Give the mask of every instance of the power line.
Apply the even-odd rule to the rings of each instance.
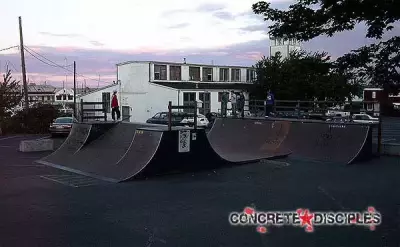
[[[40,58],[39,58],[30,51],[29,49],[25,48],[23,49],[27,52],[33,57],[45,64],[52,67],[56,67],[61,68],[67,70],[65,67],[58,65],[51,64],[47,62]]]
[[[7,62],[6,66],[8,66],[9,63],[13,69],[17,72],[18,72],[18,71],[14,65],[11,61],[7,60]]]
[[[73,71],[66,68],[70,66],[71,65],[63,66],[59,65],[56,63],[33,51],[25,46],[24,49],[26,51],[32,56],[43,63],[49,66],[61,68],[71,73],[73,73]],[[105,83],[109,83],[110,82],[100,81],[101,80],[91,78],[81,74],[76,73],[76,75],[93,81]],[[53,63],[54,64],[51,64],[45,61],[44,60],[39,58],[35,55],[32,53],[35,53],[47,60]]]
[[[0,52],[3,51],[15,48],[20,47],[18,46],[11,46],[11,47],[0,49]]]
[[[56,66],[65,69],[63,68],[69,67],[74,65],[72,64],[64,66],[60,65],[53,61],[40,54],[27,46],[23,47],[26,49],[24,50],[28,49],[33,53],[41,57],[51,63],[55,65],[53,66]]]

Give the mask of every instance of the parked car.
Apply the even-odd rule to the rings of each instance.
[[[169,117],[168,119],[169,113],[167,112],[161,112],[157,113],[152,117],[147,120],[146,123],[154,124],[167,125],[168,125]],[[186,124],[182,123],[181,123],[183,119],[190,117],[191,115],[190,113],[180,112],[172,112],[171,121],[171,125],[174,126],[183,126]]]
[[[326,121],[329,122],[344,123],[351,122],[351,121],[350,117],[346,116],[346,117],[339,116],[335,116],[333,117],[327,118]]]
[[[70,132],[72,128],[73,123],[78,121],[72,117],[60,117],[52,121],[54,122],[50,124],[49,131],[52,136],[61,135],[68,135]]]
[[[198,127],[202,127],[204,128],[209,127],[209,122],[207,118],[203,115],[202,114],[198,114],[197,117],[197,125]],[[192,113],[191,116],[188,116],[184,118],[181,122],[181,124],[185,125],[185,126],[189,124],[192,125],[193,125],[194,121],[194,117]]]
[[[365,114],[354,114],[352,120],[352,122],[359,123],[367,123],[372,124],[377,123],[379,122],[379,118],[375,118],[370,116],[371,115]]]

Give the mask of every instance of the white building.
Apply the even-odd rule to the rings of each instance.
[[[186,105],[190,102],[197,101],[203,101],[202,108],[199,108],[199,113],[204,114],[208,112],[219,112],[221,107],[220,99],[221,94],[224,90],[239,92],[245,90],[245,96],[247,100],[249,96],[246,91],[250,89],[256,77],[255,70],[250,67],[228,66],[163,62],[151,61],[131,61],[117,64],[117,83],[84,95],[79,98],[86,102],[106,102],[110,109],[112,90],[117,90],[123,118],[129,115],[131,116],[130,121],[139,122],[144,122],[157,113],[167,111],[169,100],[174,105]]]
[[[291,52],[297,50],[295,51],[300,51],[301,49],[301,43],[294,39],[284,39],[280,38],[270,37],[270,56],[273,56],[280,51],[282,58],[284,58],[288,57]]]

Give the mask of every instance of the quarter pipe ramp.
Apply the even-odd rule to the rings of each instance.
[[[283,146],[282,145],[289,133],[290,129],[290,122],[282,121],[268,121],[248,120],[221,118],[217,118],[212,128],[208,134],[209,141],[214,150],[223,158],[232,162],[255,161],[262,159],[267,159],[273,157],[286,156],[292,152]]]
[[[72,151],[63,151],[67,146],[62,147],[51,155],[36,162],[76,173],[114,182],[119,182],[129,180],[133,178],[141,178],[173,172],[193,171],[214,168],[246,161],[238,158],[234,161],[224,159],[216,153],[210,144],[204,129],[178,128],[169,131],[164,127],[159,127],[129,123],[119,123],[86,145],[83,145],[90,135],[92,125],[76,125],[75,129],[67,139],[66,143],[78,143]],[[83,141],[75,142],[74,139],[82,139]],[[272,159],[274,155],[268,155]]]
[[[308,160],[325,161],[348,164],[358,160],[366,158],[372,154],[371,130],[371,126],[350,123],[348,124],[342,124],[313,121],[305,122],[293,120],[276,119],[272,120],[268,119],[234,119],[227,118],[223,119],[216,119],[213,127],[209,134],[210,141],[214,149],[223,157],[228,160],[234,160],[238,157],[249,157],[260,158],[267,154],[276,155],[280,153],[290,153],[290,157],[295,157]]]

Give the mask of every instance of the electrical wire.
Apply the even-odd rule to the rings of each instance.
[[[15,48],[20,47],[18,46],[11,46],[11,47],[0,49],[0,52],[3,51]]]
[[[15,72],[19,72],[18,71],[14,65],[11,61],[7,60],[6,66],[8,66],[9,63],[11,66],[15,71]]]
[[[40,54],[27,46],[24,46],[25,51],[26,49],[31,50],[29,51],[41,57],[51,63],[55,65],[53,66],[56,66],[64,69],[64,68],[73,66],[73,64],[68,65],[64,66],[60,65],[53,61]]]
[[[74,72],[66,68],[70,66],[71,65],[63,66],[59,65],[56,63],[50,60],[26,47],[24,47],[25,52],[26,51],[32,56],[43,63],[49,66],[61,68],[73,74]],[[76,75],[93,81],[100,82],[104,83],[109,84],[109,82],[101,81],[100,80],[91,78],[81,74],[75,73]],[[37,57],[37,56],[32,53],[35,53],[49,61],[53,63],[54,64],[49,64],[48,62],[42,61],[44,60]]]

